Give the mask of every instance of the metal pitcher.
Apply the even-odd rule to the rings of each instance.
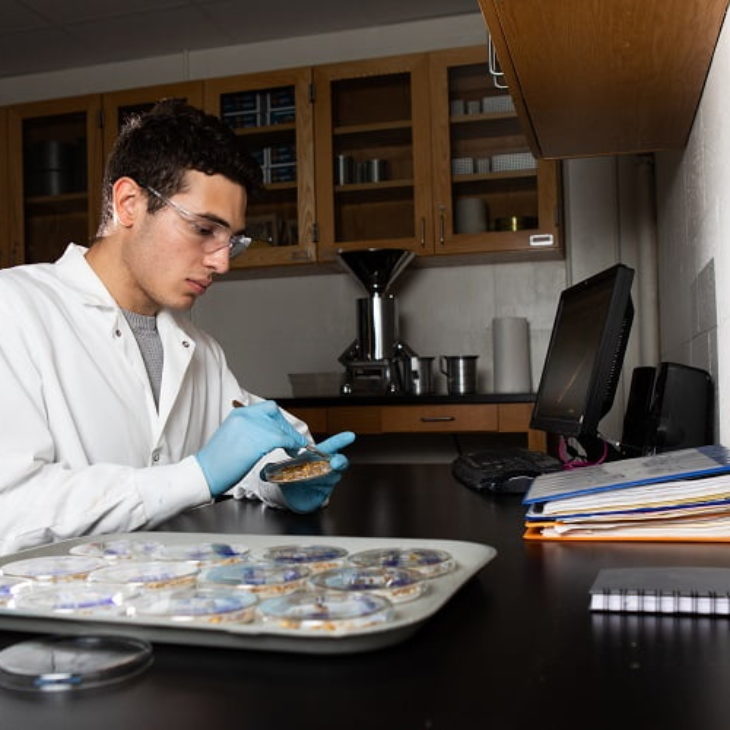
[[[460,355],[456,356],[441,356],[439,362],[441,372],[447,376],[447,390],[450,395],[460,395],[474,393],[476,392],[476,362],[479,356],[473,355]]]
[[[420,357],[414,356],[407,358],[405,366],[406,368],[406,380],[408,392],[414,395],[424,395],[432,393],[432,363],[435,357]]]

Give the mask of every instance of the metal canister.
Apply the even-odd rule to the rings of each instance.
[[[348,155],[337,155],[335,159],[335,185],[341,185],[348,184],[353,182],[353,158]]]
[[[368,177],[370,182],[380,182],[387,179],[387,167],[385,159],[374,158],[367,161],[368,165]]]

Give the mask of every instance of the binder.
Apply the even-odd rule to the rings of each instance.
[[[601,611],[637,613],[711,615],[730,616],[730,568],[710,567],[640,567],[610,568],[600,570],[590,590],[590,610]]]
[[[611,462],[583,468],[546,474],[537,477],[523,500],[524,504],[531,504],[640,486],[713,475],[730,472],[730,451],[722,445],[712,445]]]

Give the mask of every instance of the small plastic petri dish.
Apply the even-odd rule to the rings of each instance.
[[[342,566],[347,555],[348,551],[343,548],[335,546],[313,544],[315,545],[282,545],[269,548],[263,552],[262,556],[264,560],[273,562],[280,565],[303,565],[307,567],[313,572],[317,572],[329,570]]]
[[[295,565],[277,565],[270,563],[241,563],[207,568],[199,577],[199,585],[207,587],[224,587],[244,590],[261,597],[275,596],[295,591],[303,587],[311,572],[307,567]]]
[[[134,638],[119,636],[61,636],[57,637],[46,637],[17,643],[0,651],[0,685],[8,689],[43,692],[58,692],[96,687],[112,684],[129,679],[147,669],[152,661],[152,646],[147,642]]]
[[[373,567],[344,567],[317,574],[310,579],[310,583],[317,588],[322,589],[349,592],[359,591],[384,596],[394,603],[404,602],[416,599],[422,595],[426,587],[422,576],[414,571],[403,568],[394,568],[382,566]]]
[[[233,589],[224,589],[192,588],[173,591],[161,591],[141,595],[130,602],[130,615],[145,618],[167,619],[178,622],[190,622],[214,624],[235,622],[244,623],[252,621],[255,615],[255,606],[258,600],[253,594]]]
[[[194,584],[198,573],[198,567],[190,562],[156,561],[142,562],[126,561],[126,562],[105,567],[96,571],[89,576],[89,582],[122,585],[135,588],[156,589],[181,587]]]
[[[80,580],[84,580],[94,571],[108,565],[104,560],[98,558],[77,556],[55,556],[53,557],[44,557],[30,558],[9,563],[2,566],[2,575],[26,578],[41,581],[51,581],[56,582]]]
[[[367,550],[350,555],[348,559],[351,564],[360,567],[372,567],[377,566],[406,568],[415,571],[425,578],[433,578],[455,570],[456,564],[452,556],[447,551],[425,548],[384,548]]]
[[[151,553],[150,557],[155,560],[192,561],[199,564],[208,563],[230,563],[244,560],[249,552],[249,548],[244,545],[223,543],[202,542],[189,544],[159,544]]]
[[[162,547],[160,543],[145,541],[137,541],[126,539],[118,539],[106,541],[94,541],[75,545],[68,551],[72,555],[103,558],[110,561],[127,559],[148,560],[156,548]]]
[[[134,593],[119,586],[106,586],[77,582],[78,583],[36,585],[29,590],[20,592],[9,605],[15,609],[35,612],[39,611],[73,615],[92,616],[98,614],[120,616],[125,613],[125,600]]]
[[[318,591],[298,591],[288,595],[265,600],[259,604],[258,612],[264,623],[276,625],[280,628],[319,631],[344,632],[386,623],[394,619],[394,610],[390,601],[384,597],[368,593],[356,592]]]
[[[0,607],[4,607],[23,591],[28,589],[33,583],[28,579],[18,577],[6,576],[0,576]]]
[[[294,457],[276,462],[272,462],[265,465],[259,474],[262,480],[278,484],[305,484],[316,480],[332,472],[330,460],[308,451],[304,451]]]

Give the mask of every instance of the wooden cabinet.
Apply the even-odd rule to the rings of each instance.
[[[313,70],[317,97],[315,109],[318,219],[320,226],[319,260],[333,259],[336,250],[375,246],[408,248],[423,256],[480,253],[537,258],[563,255],[559,229],[559,166],[554,162],[534,160],[508,93],[495,90],[489,79],[486,47],[467,48],[326,66]]]
[[[524,434],[527,448],[537,451],[546,451],[546,433],[529,429],[533,404],[529,402],[446,404],[362,405],[350,405],[346,403],[329,406],[310,406],[289,407],[284,400],[282,407],[307,423],[314,434],[330,434],[350,430],[362,435],[397,433],[474,433],[479,432]]]
[[[430,181],[430,118],[427,57],[424,53],[315,67],[316,189],[320,260],[332,260],[337,250],[371,247],[398,247],[431,254],[433,246]]]
[[[482,46],[429,53],[433,163],[433,227],[435,231],[434,254],[439,255],[461,253],[529,254],[531,258],[562,256],[562,244],[560,234],[559,166],[556,162],[534,159],[508,91],[496,89],[489,78],[487,47]]]
[[[9,187],[8,202],[10,209],[10,247],[3,259],[12,264],[53,261],[61,254],[70,241],[86,245],[95,235],[99,213],[102,170],[102,150],[100,121],[101,99],[98,94],[8,107]]]
[[[536,0],[478,0],[523,125],[536,157],[555,158],[643,152],[682,147],[686,144],[729,0]]]
[[[432,261],[464,254],[487,254],[495,260],[562,256],[558,163],[531,158],[528,142],[509,96],[493,88],[488,80],[486,48],[473,47],[165,85],[9,107],[3,142],[8,144],[8,180],[13,182],[4,196],[10,220],[0,265],[56,259],[70,240],[86,244],[96,233],[104,162],[127,116],[146,111],[161,98],[179,98],[221,117],[234,129],[265,171],[262,198],[249,201],[246,225],[255,241],[246,253],[233,261],[232,269],[250,270],[334,261],[337,250],[382,247],[407,248]]]
[[[311,95],[311,68],[301,68],[204,81],[204,103],[207,111],[220,116],[241,136],[250,152],[257,158],[264,172],[264,194],[261,200],[249,201],[247,213],[247,228],[255,239],[250,248],[232,263],[233,269],[300,264],[315,260],[314,134]]]
[[[196,82],[185,82],[139,88],[104,94],[102,99],[103,119],[103,141],[104,159],[106,159],[122,125],[131,114],[140,114],[150,110],[157,101],[170,98],[181,99],[194,106],[201,108],[203,104],[203,81]]]

